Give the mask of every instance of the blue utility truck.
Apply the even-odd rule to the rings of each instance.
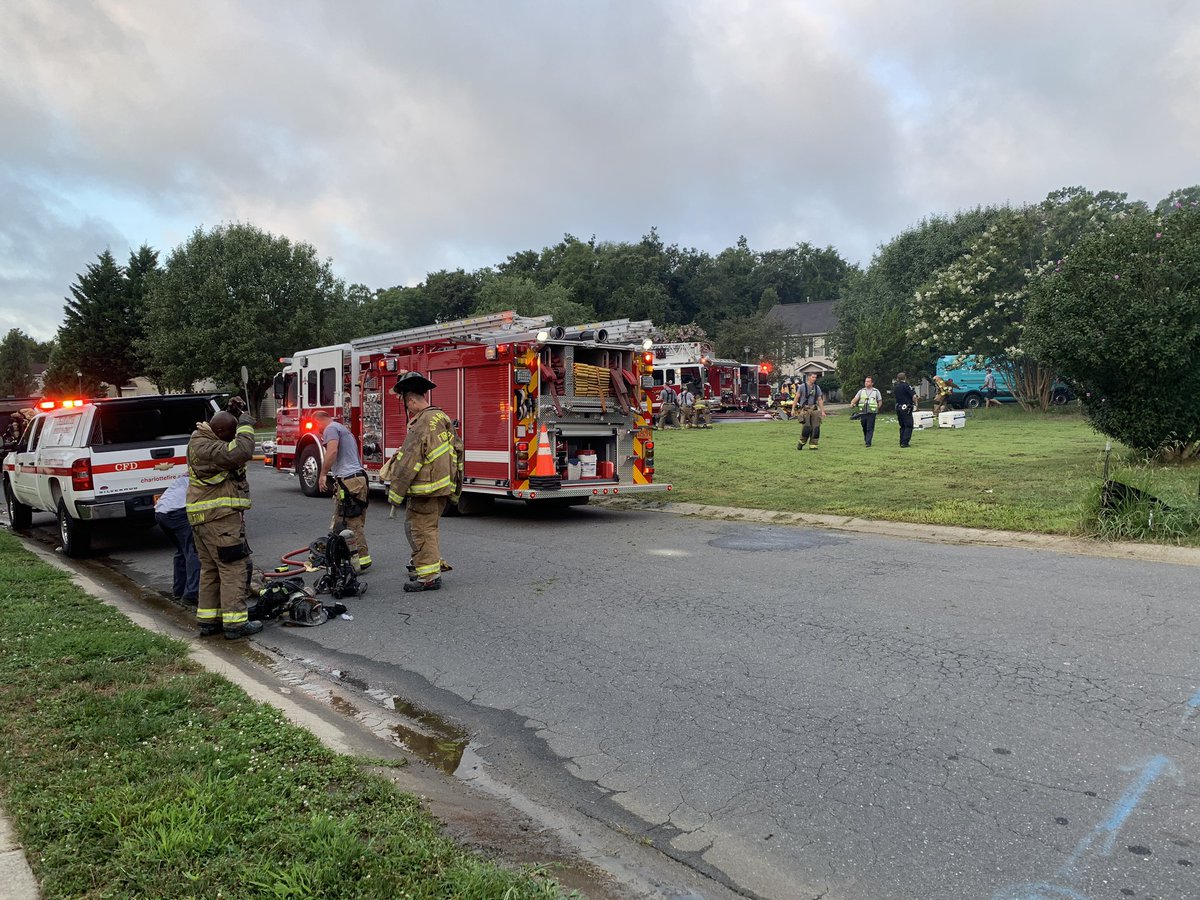
[[[986,398],[984,386],[987,364],[978,357],[966,356],[960,364],[957,354],[938,357],[935,374],[946,380],[954,382],[956,386],[950,396],[951,405],[956,408],[975,409],[983,406]],[[1016,400],[1006,376],[1002,370],[992,366],[996,380],[997,394],[996,399],[1002,403],[1010,403]],[[1056,381],[1052,387],[1052,404],[1061,405],[1075,398],[1072,392],[1064,382]]]

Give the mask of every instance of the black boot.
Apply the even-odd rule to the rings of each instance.
[[[224,629],[224,636],[226,640],[235,640],[255,634],[260,633],[263,629],[263,625],[261,621],[250,621],[239,627]]]
[[[410,592],[433,591],[441,589],[441,580],[440,577],[428,582],[417,580],[413,580],[406,582],[403,586],[403,592]]]
[[[206,623],[200,625],[199,636],[203,638],[217,635],[223,631],[223,626],[219,623]]]

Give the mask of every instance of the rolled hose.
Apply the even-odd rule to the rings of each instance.
[[[286,568],[283,572],[278,570],[263,573],[264,578],[285,578],[306,573],[308,568],[306,563],[300,562],[293,558],[300,554],[306,554],[310,551],[307,546],[289,552],[281,556],[280,560]]]

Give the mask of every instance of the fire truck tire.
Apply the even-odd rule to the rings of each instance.
[[[327,496],[319,490],[319,477],[321,465],[320,454],[314,444],[309,444],[301,452],[296,461],[296,472],[303,494],[308,497]]]
[[[474,516],[488,514],[494,507],[495,497],[488,494],[462,493],[456,504],[447,504],[446,513],[451,515]]]
[[[70,516],[64,501],[60,499],[57,506],[57,513],[59,528],[59,533],[63,552],[67,557],[78,558],[85,556],[91,549],[91,534],[89,526],[84,522]]]
[[[17,500],[10,484],[6,477],[3,487],[10,525],[13,530],[26,530],[32,525],[32,508]]]

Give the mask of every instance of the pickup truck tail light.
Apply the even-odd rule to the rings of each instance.
[[[91,467],[91,463],[89,459],[86,458],[73,461],[71,468],[71,478],[73,491],[89,491],[93,490],[93,483]]]

